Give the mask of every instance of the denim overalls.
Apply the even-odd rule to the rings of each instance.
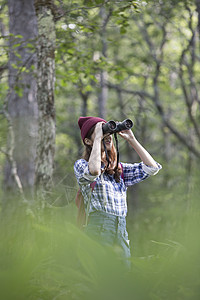
[[[101,244],[111,246],[117,246],[121,249],[121,253],[123,257],[128,259],[131,256],[129,243],[127,230],[126,229],[126,217],[122,217],[98,211],[90,213],[89,218],[89,222],[86,228],[85,227],[85,232],[90,236],[100,242]]]

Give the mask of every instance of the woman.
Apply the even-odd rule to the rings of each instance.
[[[126,258],[130,258],[130,250],[127,230],[126,229],[126,220],[127,210],[126,191],[128,186],[133,185],[145,179],[151,175],[155,175],[161,167],[143,147],[136,139],[131,129],[119,132],[119,135],[128,142],[133,149],[137,152],[142,161],[141,163],[137,163],[131,164],[121,163],[116,166],[117,162],[117,153],[113,142],[112,135],[103,135],[102,125],[107,122],[101,118],[93,117],[80,117],[78,123],[81,131],[81,135],[85,148],[83,158],[76,161],[74,167],[75,174],[84,199],[85,208],[89,214],[89,221],[85,231],[90,235],[97,238],[101,242],[112,246],[117,245],[121,248],[123,254]],[[95,182],[92,190],[90,184]],[[102,141],[104,138],[104,145]]]

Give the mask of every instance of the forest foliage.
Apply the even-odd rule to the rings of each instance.
[[[199,87],[198,79],[199,61],[199,29],[197,5],[195,1],[126,1],[69,1],[57,1],[56,5],[60,4],[56,21],[56,37],[57,41],[55,57],[56,69],[55,95],[56,117],[56,152],[54,174],[54,178],[59,180],[67,174],[72,178],[73,168],[73,162],[81,155],[82,147],[77,120],[80,115],[100,115],[99,95],[105,86],[108,90],[103,116],[107,119],[121,120],[128,117],[134,120],[134,131],[137,137],[164,167],[165,171],[161,175],[167,185],[167,172],[176,164],[176,170],[185,171],[194,169],[196,162],[199,158],[199,97],[198,93]],[[7,68],[9,48],[6,43],[10,37],[8,30],[7,8],[5,4],[1,6],[1,22],[4,33],[2,37],[1,74],[2,108],[8,90],[7,79]],[[7,125],[4,115],[1,115],[1,149],[6,149],[6,141]],[[129,160],[133,158],[128,156],[126,147],[121,140],[120,151],[122,160]],[[106,78],[103,88],[100,80],[102,71],[106,73]],[[15,90],[20,96],[23,91],[16,83]],[[26,46],[34,53],[34,45],[31,41]],[[1,162],[3,166],[5,157],[1,152]],[[13,47],[17,49],[19,45],[15,43]],[[26,67],[18,72],[26,72]],[[15,36],[14,39],[20,39],[20,36]]]

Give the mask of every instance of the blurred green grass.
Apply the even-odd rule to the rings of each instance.
[[[133,248],[133,253],[131,261],[131,270],[128,270],[115,249],[99,245],[97,241],[92,240],[76,227],[76,208],[73,202],[62,208],[54,207],[40,208],[36,205],[31,207],[20,206],[11,214],[2,215],[0,225],[0,287],[1,299],[8,300],[18,300],[28,299],[35,300],[108,299],[131,299],[144,300],[151,299],[196,300],[200,298],[200,268],[199,264],[200,242],[199,235],[200,219],[198,183],[192,190],[188,198],[180,187],[179,191],[170,191],[176,196],[170,198],[166,189],[155,194],[156,203],[145,210],[141,210],[129,218],[128,228]]]

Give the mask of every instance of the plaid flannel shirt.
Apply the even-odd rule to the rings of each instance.
[[[96,211],[101,211],[118,216],[127,216],[127,206],[126,193],[127,187],[135,184],[147,178],[151,175],[155,175],[163,167],[157,163],[158,168],[151,167],[144,164],[143,162],[131,164],[127,163],[121,163],[123,168],[124,179],[121,178],[119,183],[116,182],[113,176],[105,173],[103,173],[99,176],[95,176],[91,175],[89,171],[88,163],[85,159],[80,159],[75,162],[74,166],[74,170],[76,178],[81,190],[84,200],[85,208],[91,196],[91,199],[89,213]],[[96,180],[96,183],[93,192],[91,189],[90,184]]]

